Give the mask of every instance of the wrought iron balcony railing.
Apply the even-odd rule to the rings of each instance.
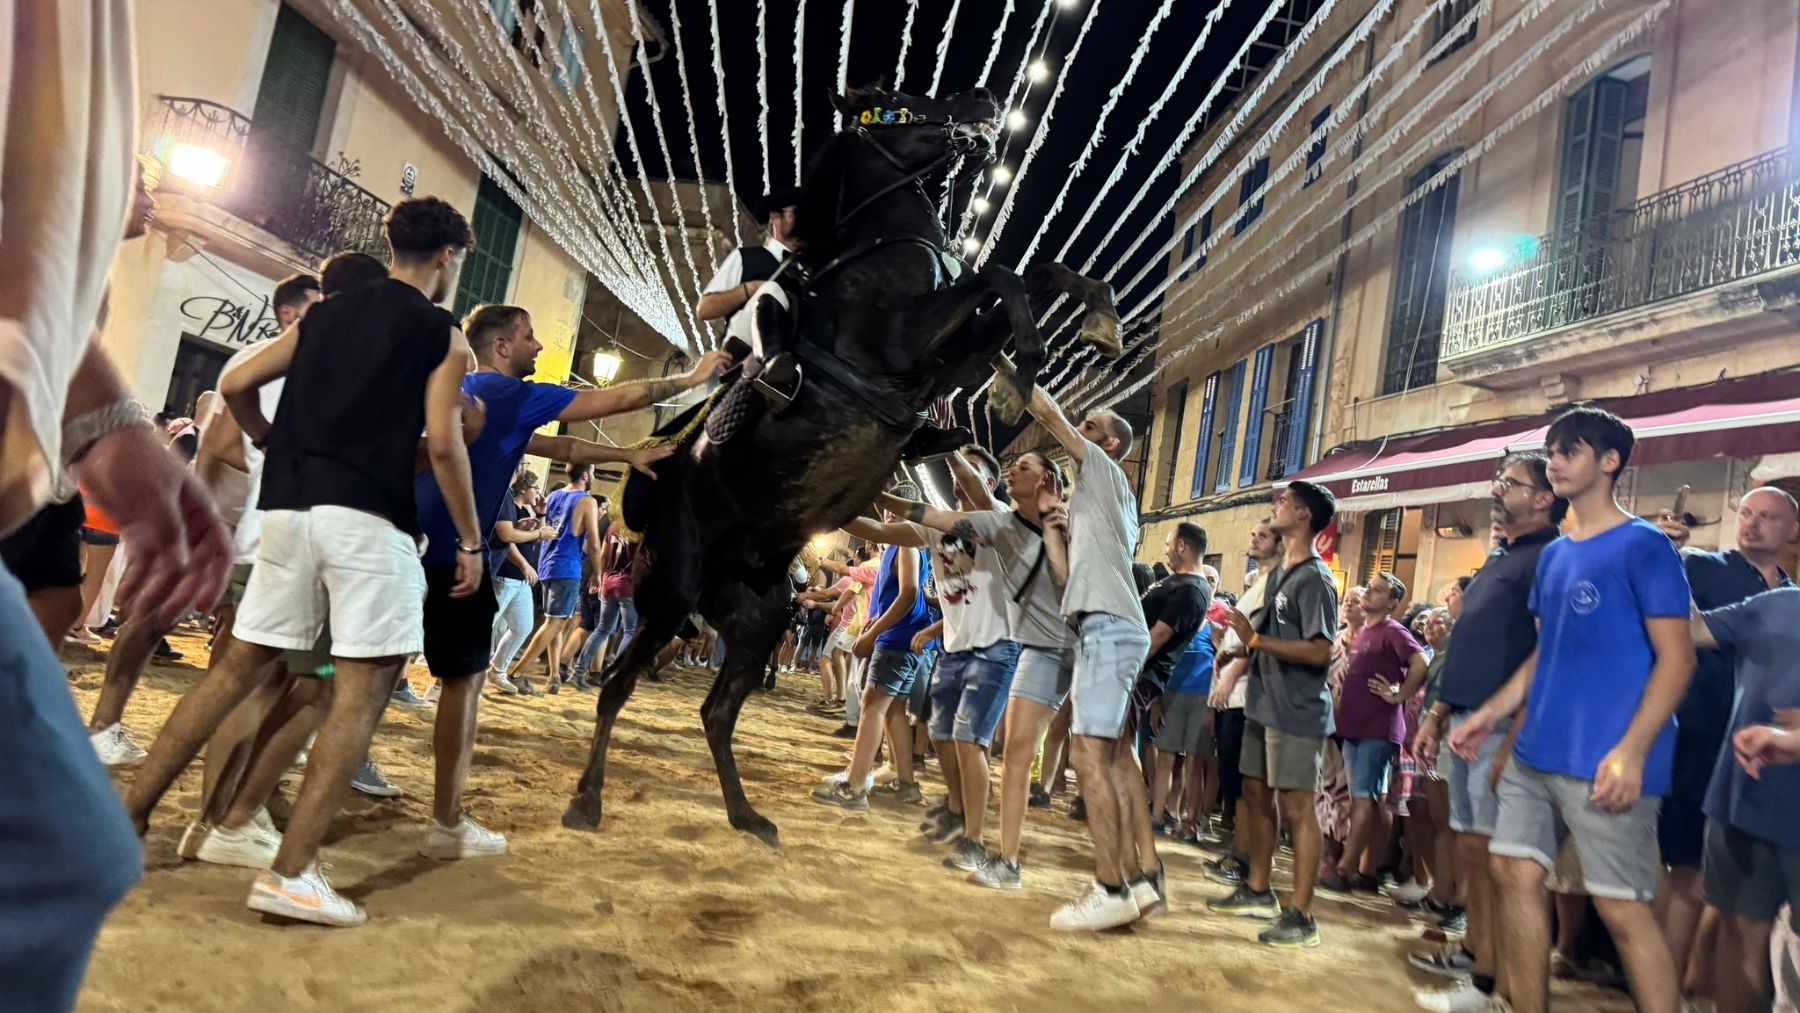
[[[1277,481],[1287,477],[1286,465],[1290,435],[1291,412],[1278,410],[1269,420],[1272,432],[1271,451],[1267,468],[1264,476],[1266,480]]]
[[[1739,163],[1523,245],[1500,270],[1482,276],[1465,270],[1454,277],[1448,297],[1441,359],[1448,360],[1527,339],[1553,329],[1800,264],[1800,157],[1786,148]]]
[[[289,243],[309,259],[321,259],[339,251],[359,251],[386,258],[381,225],[390,204],[351,180],[354,165],[330,167],[229,107],[201,99],[160,95],[161,123],[148,132],[152,156],[161,164],[165,180],[182,187]]]

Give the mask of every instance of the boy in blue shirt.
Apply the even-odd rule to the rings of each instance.
[[[1661,869],[1656,843],[1658,802],[1669,790],[1675,733],[1674,715],[1696,662],[1687,621],[1689,589],[1680,558],[1664,533],[1619,508],[1613,490],[1635,444],[1631,429],[1618,417],[1596,407],[1574,407],[1559,417],[1547,432],[1549,484],[1571,506],[1566,537],[1544,547],[1530,603],[1539,625],[1538,648],[1504,686],[1451,735],[1449,745],[1469,760],[1497,722],[1525,708],[1513,753],[1499,784],[1499,813],[1491,846],[1500,901],[1498,937],[1514,1012],[1543,1013],[1548,1007],[1549,920],[1544,902],[1545,880],[1563,839],[1573,837],[1587,888],[1620,951],[1638,1008],[1649,1013],[1676,1013],[1682,997],[1668,949],[1650,905]]]

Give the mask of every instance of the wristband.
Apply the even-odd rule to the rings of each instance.
[[[463,545],[459,540],[456,545],[457,551],[462,554],[474,556],[479,556],[483,554],[484,550],[481,546],[471,547]]]
[[[77,464],[99,440],[117,431],[133,428],[149,428],[149,423],[141,406],[131,398],[125,397],[76,417],[64,424],[62,432],[63,456],[65,465]]]
[[[1261,634],[1253,631],[1252,635],[1245,645],[1248,650],[1254,650],[1258,648],[1261,641]]]

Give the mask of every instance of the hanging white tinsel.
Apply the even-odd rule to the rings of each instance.
[[[846,94],[848,79],[848,65],[855,0],[845,0],[842,18],[841,36],[836,84],[836,94],[841,95]],[[842,131],[842,117],[833,115],[833,133]]]
[[[728,109],[728,99],[721,56],[723,42],[720,27],[717,0],[709,0],[710,31],[713,45],[712,63],[721,119],[721,132],[727,187],[726,199],[730,207],[732,223],[732,238],[741,245],[746,238],[739,211],[738,189],[734,171]],[[697,176],[700,162],[690,102],[689,137],[694,147]],[[763,136],[765,178],[767,171],[767,143],[766,128]],[[708,229],[712,228],[710,212],[708,212]],[[762,108],[765,117],[767,108],[765,102]],[[679,38],[678,20],[676,31]]]
[[[795,119],[793,135],[794,159],[794,185],[799,186],[804,179],[802,134],[805,88],[803,74],[803,58],[805,50],[805,20],[807,0],[799,0],[796,14],[795,39],[793,55],[796,81],[795,94]]]
[[[944,30],[937,47],[935,67],[927,95],[938,96],[950,44],[955,28],[961,0],[952,0],[951,7],[946,18]]]
[[[759,59],[759,73],[757,87],[759,102],[758,130],[761,147],[762,161],[761,192],[766,193],[772,190],[771,158],[769,133],[768,62],[766,20],[766,0],[757,0],[757,47]],[[715,47],[723,48],[718,26],[717,0],[708,0],[713,7],[712,14]],[[720,81],[721,109],[725,105],[722,71],[715,53],[715,69]],[[738,238],[742,241],[744,233],[738,232]]]
[[[900,40],[900,45],[892,87],[896,91],[903,91],[907,58],[912,33],[920,0],[908,0],[908,5]]]
[[[998,27],[996,28],[993,43],[989,50],[976,82],[978,86],[985,86],[988,80],[998,56],[1004,38],[1006,26],[1015,9],[1015,0],[1005,0]],[[1029,52],[1029,40],[1026,48]]]
[[[708,260],[715,259],[720,252],[713,248],[713,240],[719,234],[714,222],[698,141],[697,126],[685,59],[679,4],[671,4],[671,32],[674,42],[678,75],[686,118],[686,127],[690,150],[694,157],[695,176],[706,235]],[[723,135],[728,194],[735,193],[735,185],[731,181],[730,136],[727,124]],[[737,236],[737,201],[732,198],[729,202],[733,221],[733,236]],[[720,88],[719,103],[723,115],[725,103],[722,72],[715,75]],[[719,70],[717,62],[719,51],[716,26],[712,32],[715,70]],[[672,181],[676,176],[672,163],[669,167],[669,175]],[[683,246],[688,249],[689,245],[684,235]],[[646,87],[651,82],[646,73]]]

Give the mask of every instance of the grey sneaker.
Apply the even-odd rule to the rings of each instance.
[[[983,846],[963,836],[956,840],[948,857],[943,860],[943,865],[948,868],[972,872],[978,869],[986,859],[988,853]]]
[[[1021,868],[1019,864],[1008,862],[996,852],[988,852],[981,863],[966,878],[966,882],[994,889],[1009,889],[1016,890],[1021,888]]]
[[[1208,909],[1214,913],[1248,918],[1275,919],[1281,914],[1279,903],[1272,890],[1257,893],[1241,882],[1231,895],[1221,898],[1214,898],[1207,902]]]
[[[948,812],[947,802],[934,805],[927,809],[925,815],[918,828],[920,833],[928,837],[934,836],[937,831],[940,822]]]
[[[388,781],[371,760],[366,759],[353,778],[351,784],[354,789],[366,795],[381,798],[397,798],[404,794],[402,789]]]
[[[1320,937],[1314,920],[1308,915],[1295,909],[1282,910],[1272,926],[1259,934],[1258,940],[1267,945],[1290,948],[1299,947],[1313,947],[1319,945]]]
[[[1426,972],[1454,979],[1469,979],[1474,969],[1474,959],[1461,943],[1452,943],[1441,949],[1428,951],[1413,951],[1408,955],[1409,962],[1415,967]]]
[[[887,785],[880,785],[874,789],[874,793],[879,795],[885,799],[902,804],[916,804],[922,801],[922,792],[917,782],[901,782],[897,781]]]
[[[937,821],[936,832],[929,837],[934,843],[943,844],[949,844],[964,839],[965,821],[963,815],[946,813]]]
[[[1216,860],[1208,860],[1203,863],[1204,874],[1209,879],[1222,885],[1235,886],[1243,882],[1247,873],[1247,867],[1244,862],[1232,856],[1226,856]]]
[[[866,811],[868,807],[868,792],[852,789],[847,782],[840,782],[816,789],[811,794],[815,801],[852,811]]]
[[[428,702],[417,695],[408,681],[402,681],[399,687],[392,695],[392,702],[406,706],[419,707],[429,706]]]

